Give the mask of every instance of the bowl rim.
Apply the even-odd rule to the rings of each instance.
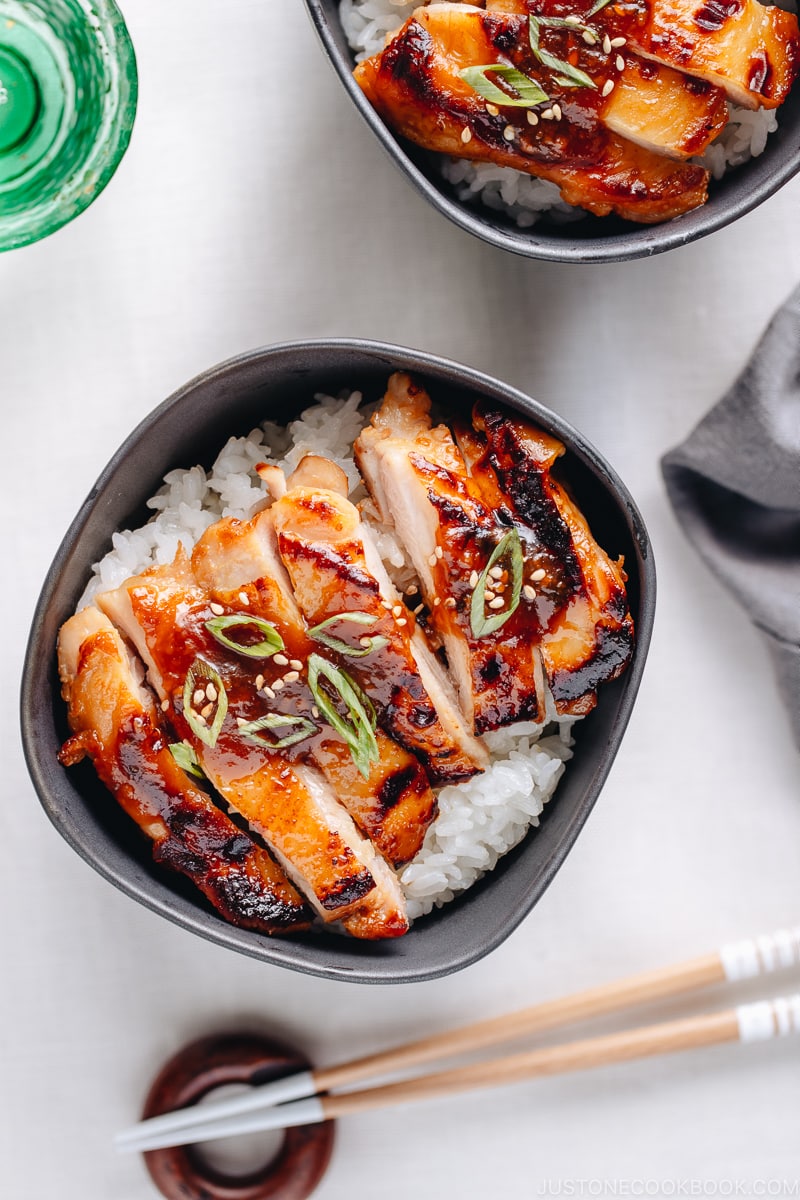
[[[565,861],[596,802],[621,745],[641,681],[652,632],[656,598],[656,577],[652,546],[641,513],[622,480],[600,452],[566,419],[516,388],[478,370],[442,356],[389,343],[357,338],[339,337],[295,340],[268,345],[238,354],[200,372],[165,399],[136,425],[107,463],[66,531],[45,577],[34,612],[24,658],[20,696],[20,722],[25,762],[39,800],[52,824],[77,854],[111,884],[150,910],[216,944],[265,962],[324,978],[354,983],[385,984],[421,982],[449,975],[475,963],[496,949],[528,916]],[[293,356],[299,361],[307,352],[341,356],[357,353],[390,370],[402,369],[481,393],[524,413],[565,442],[567,449],[598,479],[623,518],[636,551],[640,602],[634,656],[625,674],[612,731],[566,831],[546,861],[546,865],[490,938],[477,937],[469,948],[432,967],[410,965],[402,958],[366,958],[362,970],[335,963],[310,962],[303,942],[279,937],[255,939],[253,932],[222,921],[209,925],[207,912],[199,908],[187,914],[149,890],[132,872],[124,873],[95,846],[88,846],[75,835],[48,778],[54,767],[37,736],[37,696],[42,670],[37,669],[42,629],[63,572],[76,550],[97,501],[133,448],[157,434],[158,426],[175,408],[187,402],[197,388],[222,380],[250,365]],[[459,901],[469,902],[469,890]]]
[[[324,0],[305,0],[305,7],[332,67],[356,108],[392,160],[420,194],[454,224],[487,243],[520,256],[538,260],[578,264],[616,263],[651,257],[692,243],[734,222],[766,201],[800,171],[800,142],[770,176],[754,187],[740,189],[718,209],[708,203],[673,220],[653,225],[626,224],[624,232],[602,237],[571,238],[568,233],[562,238],[537,238],[535,227],[525,230],[502,227],[493,223],[488,210],[484,215],[448,195],[437,187],[408,155],[402,142],[376,112],[354,80],[352,73],[352,60],[346,61],[334,37]],[[795,85],[800,90],[800,78]]]

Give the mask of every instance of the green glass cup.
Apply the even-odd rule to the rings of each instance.
[[[135,56],[125,23],[113,0],[0,0],[0,251],[22,246],[47,236],[80,214],[105,188],[127,148],[135,116],[138,88]]]

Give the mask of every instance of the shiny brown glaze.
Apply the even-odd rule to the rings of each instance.
[[[619,136],[603,125],[603,113],[614,101],[603,93],[605,81],[617,82],[616,56],[605,56],[600,72],[597,47],[574,48],[575,64],[600,80],[598,88],[565,88],[532,55],[527,41],[527,18],[468,11],[455,4],[419,9],[380,54],[356,66],[355,77],[374,107],[398,133],[429,149],[460,157],[493,162],[524,171],[555,183],[568,203],[579,205],[601,216],[613,212],[644,224],[669,219],[706,201],[708,173],[698,166],[675,163]],[[510,64],[537,79],[562,110],[562,120],[541,119],[531,127],[526,109],[508,106],[489,112],[484,101],[459,75],[464,67],[495,62]],[[720,120],[719,114],[694,123],[689,145],[699,144],[702,129]],[[544,31],[541,44],[547,48],[556,35],[563,41],[562,31]]]
[[[312,920],[308,908],[270,856],[218,809],[211,798],[179,767],[168,748],[174,737],[161,725],[154,702],[131,676],[127,652],[110,621],[93,609],[78,613],[62,630],[60,641],[60,667],[73,735],[62,749],[61,762],[71,765],[88,754],[98,775],[123,808],[152,841],[154,860],[185,875],[201,890],[224,918],[237,925],[271,933],[307,928]]]
[[[388,731],[376,730],[380,759],[370,765],[366,779],[358,770],[346,742],[323,720],[315,717],[319,732],[295,748],[296,758],[312,757],[360,828],[394,866],[405,862],[417,854],[437,804],[426,773],[414,755],[390,737],[391,713],[387,711],[391,690],[378,669],[367,681],[353,667],[354,660],[346,661],[322,644],[309,637],[287,580],[281,581],[281,561],[272,563],[268,557],[278,505],[250,523],[218,521],[203,537],[192,555],[195,572],[209,587],[209,596],[228,610],[242,609],[238,592],[244,587],[249,598],[249,611],[273,622],[287,646],[285,656],[301,664],[297,679],[269,698],[269,711],[310,716],[314,700],[307,681],[307,662],[313,652],[337,663],[359,682],[364,682],[374,706],[385,722]],[[224,561],[236,563],[236,575],[224,581],[235,585],[227,589],[221,586]],[[287,673],[287,668],[263,671],[266,686]],[[325,590],[325,578],[318,579],[317,591]],[[254,584],[245,584],[246,577],[260,576]],[[348,637],[347,631],[337,630],[337,636]],[[392,805],[385,803],[388,795],[395,797]],[[363,636],[364,627],[351,627]],[[262,694],[260,701],[263,709],[267,704]]]
[[[250,722],[277,708],[260,697],[255,679],[262,673],[268,686],[286,674],[288,668],[276,665],[272,659],[256,660],[223,648],[208,631],[207,624],[215,615],[212,597],[194,583],[187,564],[178,561],[167,568],[155,568],[132,580],[116,593],[106,594],[99,599],[114,620],[126,622],[126,631],[159,675],[159,692],[169,704],[169,716],[180,737],[191,743],[206,774],[220,793],[264,838],[325,920],[340,920],[355,933],[365,921],[366,936],[395,936],[408,928],[398,887],[394,903],[385,903],[372,868],[373,849],[358,836],[350,819],[327,789],[324,779],[303,765],[303,743],[277,751],[248,742],[240,733],[240,722]],[[183,688],[187,675],[197,658],[209,664],[220,674],[229,706],[214,747],[207,746],[196,735],[183,710]],[[287,685],[279,710],[312,716],[310,697],[299,682]],[[237,593],[235,611],[257,611],[259,586],[255,583]],[[286,657],[295,655],[295,639],[287,628]]]
[[[625,36],[630,50],[657,62],[699,78],[724,90],[731,100],[748,108],[775,108],[784,102],[800,71],[800,32],[795,14],[757,0],[621,0],[603,9],[590,20],[612,38]],[[532,13],[536,15],[559,16],[571,13],[583,17],[592,5],[584,0],[487,0],[485,9],[506,14]]]
[[[454,712],[454,700],[438,695],[439,703],[449,706],[450,724],[459,727],[460,738],[445,727],[414,656],[416,622],[414,614],[396,595],[387,578],[383,587],[367,563],[364,543],[365,533],[357,509],[345,498],[320,488],[292,488],[273,508],[272,515],[276,525],[280,553],[289,573],[296,598],[310,627],[347,612],[362,612],[373,619],[369,627],[341,620],[328,630],[355,651],[364,653],[360,640],[366,635],[384,642],[362,658],[324,650],[365,688],[376,707],[379,721],[389,735],[417,756],[435,783],[455,782],[475,775],[483,758],[482,749],[465,735],[461,714]],[[391,780],[387,780],[386,796],[396,793]],[[425,824],[435,812],[431,806]],[[383,572],[379,562],[372,567]]]
[[[553,468],[565,447],[521,419],[481,404],[475,411],[476,434],[462,442],[474,478],[488,497],[502,495],[516,520],[529,532],[526,556],[526,580],[536,595],[530,602],[540,630],[539,643],[546,676],[557,710],[563,714],[583,714],[595,706],[597,686],[618,676],[626,668],[633,650],[633,623],[628,608],[622,563],[614,563],[596,542],[582,513],[553,474]]]

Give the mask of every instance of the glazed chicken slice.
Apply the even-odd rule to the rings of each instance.
[[[697,95],[690,86],[680,86],[684,106],[636,103],[627,85],[614,100],[618,75],[630,72],[630,81],[644,84],[639,68],[616,67],[616,55],[595,62],[603,46],[589,46],[579,38],[576,61],[597,86],[565,87],[561,76],[534,58],[528,38],[526,17],[489,13],[461,4],[437,4],[417,10],[381,53],[356,66],[355,78],[374,107],[395,131],[429,150],[514,168],[557,184],[564,200],[601,216],[613,213],[642,224],[666,220],[703,204],[707,196],[708,172],[695,165],[677,163],[622,137],[604,122],[607,111],[614,127],[678,156],[700,151],[725,121],[718,97]],[[468,67],[495,65],[514,68],[541,84],[549,100],[535,109],[488,104],[460,73]],[[548,44],[553,30],[543,32],[542,45]],[[676,113],[686,111],[683,123]]]
[[[59,673],[73,733],[59,756],[67,766],[89,756],[101,780],[153,844],[154,860],[186,875],[225,918],[234,924],[271,934],[308,928],[312,916],[302,899],[270,856],[224,814],[179,765],[169,748],[173,740],[162,726],[153,697],[140,680],[133,657],[110,621],[93,606],[79,611],[61,627],[58,644]]]
[[[337,801],[324,777],[295,755],[302,738],[318,728],[311,715],[277,713],[264,703],[254,682],[260,670],[274,671],[274,631],[267,621],[213,625],[225,612],[196,582],[183,552],[169,566],[151,568],[114,591],[98,596],[97,604],[136,647],[148,669],[149,677],[180,736],[191,745],[206,776],[229,805],[242,815],[266,842],[286,872],[324,922],[339,921],[355,936],[371,938],[398,936],[408,928],[404,899],[395,876]],[[243,590],[238,611],[247,610],[247,594]],[[229,643],[240,640],[244,649],[232,649]]]
[[[361,829],[393,866],[405,863],[417,853],[436,810],[436,800],[425,771],[415,757],[377,728],[375,732],[376,755],[359,769],[346,741],[311,711],[316,699],[309,688],[307,671],[313,656],[324,656],[328,662],[335,658],[324,644],[310,639],[292,594],[290,581],[278,553],[271,510],[248,522],[222,520],[205,532],[193,551],[192,564],[196,579],[226,612],[242,610],[242,598],[246,598],[248,613],[269,619],[280,634],[286,648],[281,660],[290,659],[289,665],[263,666],[263,691],[273,712],[309,716],[320,727],[317,735],[297,745],[297,753],[307,753],[325,775],[334,792]],[[289,680],[276,689],[276,680]],[[345,671],[353,678],[348,661]]]
[[[441,784],[471,777],[487,762],[486,750],[469,732],[446,672],[430,651],[413,615],[392,584],[356,507],[347,500],[347,478],[330,460],[307,456],[288,480],[288,490],[270,511],[277,534],[279,552],[291,579],[295,596],[314,636],[370,695],[385,731],[419,758],[433,781]]]
[[[785,101],[800,69],[800,32],[795,14],[757,0],[623,0],[608,5],[592,17],[587,16],[592,5],[585,0],[486,0],[485,8],[498,13],[529,14],[561,17],[573,14],[595,25],[612,39],[625,37],[628,49],[655,62],[700,79],[723,90],[730,100],[749,109],[776,108]]]
[[[429,614],[430,628],[441,638],[464,711],[478,734],[521,720],[543,721],[545,711],[542,672],[536,645],[538,630],[520,603],[510,612],[513,587],[503,548],[515,537],[513,522],[505,513],[494,513],[470,482],[463,459],[446,426],[431,427],[429,395],[405,374],[392,375],[385,399],[355,443],[356,461],[384,521],[393,525],[417,573]],[[500,554],[495,566],[489,564],[496,551]]]
[[[539,645],[551,694],[559,714],[583,714],[595,707],[597,686],[620,675],[629,662],[633,646],[633,624],[628,607],[622,564],[613,562],[595,540],[582,513],[553,476],[552,469],[565,447],[520,418],[482,404],[474,412],[475,430],[457,425],[456,435],[473,479],[489,505],[504,507],[518,524],[530,531],[523,584],[525,600],[541,631]]]

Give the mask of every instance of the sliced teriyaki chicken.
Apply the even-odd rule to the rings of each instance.
[[[581,67],[561,59],[567,70],[580,70],[593,86],[565,85],[563,73],[543,64],[530,47],[527,17],[488,12],[452,2],[418,9],[381,52],[356,66],[355,78],[374,107],[395,131],[429,150],[515,168],[557,184],[564,200],[601,216],[613,213],[644,224],[669,219],[706,202],[709,173],[699,166],[675,162],[662,155],[667,152],[677,157],[699,152],[725,123],[720,98],[666,77],[658,87],[623,56],[605,54],[599,40],[590,46],[578,36],[574,50],[566,51]],[[504,79],[493,68],[514,69],[541,86],[545,99],[534,107],[489,102],[463,77],[463,70],[492,68],[487,80],[495,86]],[[563,29],[541,31],[540,46],[547,51],[554,35],[564,41]],[[652,92],[652,102],[632,100],[631,86]],[[629,73],[630,84],[614,99],[618,77]],[[627,139],[632,136],[662,152],[657,154]],[[626,129],[624,138],[607,125],[606,112],[616,130]]]
[[[574,16],[597,25],[603,36],[626,39],[627,49],[651,60],[696,77],[723,90],[732,102],[751,109],[777,107],[785,101],[800,69],[800,32],[796,15],[776,5],[761,3],[757,0],[625,0],[609,4],[593,16],[587,16],[591,5],[585,0],[486,0],[485,9],[500,13],[523,13],[552,17]]]
[[[542,721],[545,710],[541,663],[535,646],[539,631],[518,599],[507,560],[513,557],[514,523],[505,513],[495,514],[471,483],[462,456],[446,426],[431,427],[429,395],[405,374],[392,375],[385,399],[355,443],[356,461],[384,522],[394,526],[417,573],[429,614],[429,625],[441,637],[462,706],[478,734],[521,720]]]
[[[330,460],[307,456],[288,480],[288,490],[270,511],[277,534],[279,552],[291,579],[294,594],[314,637],[368,692],[386,732],[420,759],[435,783],[455,782],[473,776],[487,760],[487,751],[469,732],[446,672],[432,654],[414,616],[395,590],[357,508],[347,500],[347,479]]]
[[[270,856],[225,815],[177,763],[151,693],[140,680],[142,671],[108,618],[91,605],[77,613],[61,627],[58,644],[59,672],[73,735],[65,744],[59,759],[67,766],[90,756],[98,775],[122,807],[153,842],[153,859],[187,876],[225,918],[234,924],[271,934],[308,928],[312,916],[302,899]]]
[[[308,754],[323,772],[334,791],[358,825],[393,866],[406,862],[417,853],[436,810],[436,800],[427,776],[417,759],[376,727],[372,755],[361,758],[355,749],[311,709],[317,698],[309,688],[308,665],[324,660],[335,667],[336,659],[324,644],[313,641],[308,635],[291,591],[291,584],[278,553],[271,509],[249,522],[222,520],[208,529],[193,550],[192,563],[196,579],[225,612],[242,611],[242,599],[247,600],[246,612],[269,620],[285,643],[278,665],[262,665],[261,693],[274,713],[309,716],[319,728],[315,735],[297,744],[296,754]],[[345,680],[354,678],[347,662],[344,672]],[[327,688],[324,675],[316,686]]]
[[[613,562],[593,537],[585,518],[552,473],[553,466],[564,451],[564,445],[520,418],[480,404],[474,411],[475,430],[457,425],[456,436],[471,475],[489,505],[505,509],[518,525],[528,530],[523,579],[523,601],[540,629],[539,645],[551,694],[559,714],[583,714],[595,707],[597,686],[620,675],[630,660],[633,647],[633,624],[628,605],[622,564]]]
[[[371,938],[397,936],[408,930],[405,902],[396,877],[337,800],[323,776],[296,756],[299,745],[319,729],[313,714],[275,712],[258,693],[257,674],[267,672],[276,679],[276,630],[266,621],[248,616],[248,594],[242,590],[237,613],[228,613],[197,585],[185,555],[181,551],[172,565],[151,568],[97,599],[98,605],[133,644],[147,666],[149,677],[180,736],[191,745],[205,774],[227,803],[244,817],[268,845],[283,868],[324,921],[339,921],[355,936]]]

